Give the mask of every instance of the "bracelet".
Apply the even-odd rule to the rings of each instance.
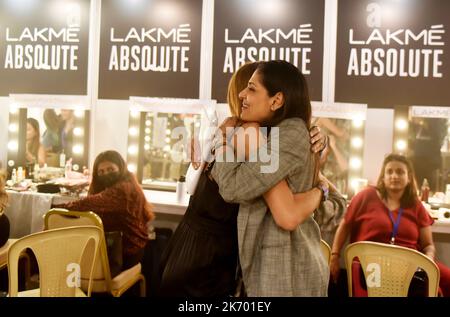
[[[331,252],[331,256],[335,255],[339,256],[341,254],[338,252]]]
[[[322,193],[321,197],[321,201],[323,202],[327,200],[328,200],[329,192],[329,191],[328,187],[321,182],[319,182],[317,186],[317,187],[321,192]]]

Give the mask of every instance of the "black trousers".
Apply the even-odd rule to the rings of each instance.
[[[141,262],[141,264],[144,256],[144,250],[146,249],[141,249],[140,251],[135,254],[131,255],[124,256],[123,261],[123,266],[122,270],[125,270],[130,268]]]

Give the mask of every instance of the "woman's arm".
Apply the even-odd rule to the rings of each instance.
[[[314,215],[314,217],[322,231],[330,231],[335,232],[341,221],[347,208],[347,204],[346,200],[340,193],[333,183],[329,181],[326,177],[319,172],[319,179],[324,183],[326,183],[329,189],[329,193],[327,201],[323,202],[319,207]]]
[[[63,204],[54,205],[51,207],[59,208],[63,208],[75,211],[92,211],[99,214],[106,213],[114,212],[123,208],[123,203],[125,199],[122,191],[117,189],[118,188],[108,188],[101,192],[97,194],[90,195],[84,198],[78,200]]]
[[[27,163],[34,163],[35,161],[35,157],[31,154],[32,153],[27,150],[29,149],[27,149],[25,154]]]
[[[339,259],[341,250],[347,238],[350,231],[350,227],[345,221],[345,219],[342,219],[337,229],[334,239],[332,247],[330,267],[330,272],[333,282],[337,282],[339,276],[340,268],[340,264]]]
[[[310,141],[309,134],[303,121],[298,118],[285,119],[278,127],[273,127],[268,142],[262,145],[259,152],[265,154],[265,158],[259,156],[257,161],[244,162],[228,161],[223,159],[234,158],[233,148],[228,144],[222,146],[223,139],[216,143],[216,162],[212,170],[212,175],[219,186],[219,190],[222,197],[229,202],[241,203],[250,201],[262,196],[281,181],[307,164],[308,160],[312,159],[310,152]]]
[[[314,188],[304,193],[293,194],[288,185],[285,179],[266,192],[263,196],[278,226],[289,231],[293,231],[310,216],[319,205],[322,197],[322,192],[319,188]],[[254,122],[245,122],[238,130],[233,137],[233,146],[236,154],[245,151],[245,159],[248,160],[250,152],[256,151],[263,144],[267,141],[259,130],[259,124]],[[316,145],[318,151],[323,145],[319,144],[319,148],[315,143],[321,143],[318,141],[323,141],[323,135],[319,134],[320,130],[315,129],[315,131],[310,133],[311,139],[311,144]],[[249,142],[251,137],[257,138]]]
[[[319,171],[318,178],[319,176],[320,181],[321,181],[327,184],[328,188],[329,186],[330,193],[334,192],[335,193],[339,193],[337,194],[341,195],[335,185],[331,182]]]
[[[420,228],[419,236],[421,251],[426,255],[432,259],[434,262],[435,256],[435,247],[433,242],[432,235],[431,226],[428,226]]]
[[[43,146],[41,145],[40,144],[38,151],[37,163],[38,163],[40,167],[43,167],[45,165],[46,161],[46,152]]]
[[[321,200],[322,193],[319,188],[314,188],[304,193],[293,194],[290,189],[285,179],[278,183],[278,184],[263,195],[264,198],[271,212],[275,222],[280,227],[289,231],[293,231],[310,216],[319,205]]]

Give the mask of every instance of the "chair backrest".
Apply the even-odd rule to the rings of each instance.
[[[331,256],[331,249],[327,242],[322,239],[321,240],[321,249],[326,260],[328,264],[330,264]]]
[[[436,297],[438,293],[439,278],[440,274],[437,265],[430,258],[419,252],[410,248],[375,242],[363,241],[348,245],[345,251],[345,262],[346,264],[349,295],[352,296],[352,266],[355,258],[359,259],[366,280],[368,295],[370,297],[406,297],[412,278],[419,267],[426,272],[428,279],[428,291],[430,297]]]
[[[80,277],[82,273],[89,277],[87,296],[91,295],[92,282],[94,262],[98,255],[98,249],[102,236],[102,232],[97,226],[83,226],[79,227],[65,228],[40,232],[20,238],[10,246],[8,253],[9,291],[9,296],[14,297],[18,296],[18,264],[22,251],[28,248],[34,253],[38,263],[40,280],[40,297],[74,297],[76,292],[77,287],[80,287]],[[81,264],[81,260],[87,257],[91,259],[90,263],[86,263],[84,267]]]
[[[68,227],[78,226],[93,225],[99,227],[102,232],[102,238],[100,242],[99,253],[99,257],[97,257],[94,267],[94,271],[93,276],[94,282],[103,281],[106,283],[106,291],[111,290],[111,276],[106,243],[104,237],[104,232],[102,220],[98,215],[93,212],[87,211],[79,212],[81,211],[69,211],[65,209],[59,209],[55,208],[47,212],[44,217],[44,230]],[[88,276],[82,274],[81,277],[82,281],[82,285],[84,285],[88,278]],[[82,266],[88,265],[89,258],[82,261]]]

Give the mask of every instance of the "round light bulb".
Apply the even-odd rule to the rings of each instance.
[[[358,149],[362,147],[363,143],[363,141],[361,137],[353,137],[351,141],[351,143],[353,147]]]
[[[396,147],[399,151],[403,151],[407,148],[407,144],[405,140],[398,140],[396,143]]]
[[[408,126],[408,122],[404,119],[398,119],[396,122],[396,128],[401,131],[407,130],[406,129]]]
[[[83,146],[81,144],[77,144],[73,146],[72,150],[74,154],[82,154],[84,149],[83,150]]]

